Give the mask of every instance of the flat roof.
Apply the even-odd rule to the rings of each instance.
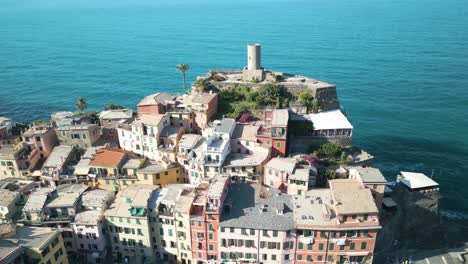
[[[106,210],[105,214],[106,216],[131,217],[130,211],[131,207],[147,208],[149,200],[153,192],[157,190],[158,186],[146,184],[132,184],[127,187],[119,192],[114,203]],[[126,201],[127,197],[132,200],[131,204]],[[137,216],[132,216],[133,217],[139,217]]]
[[[433,187],[437,187],[440,185],[439,184],[424,174],[423,173],[407,172],[401,171],[400,173],[402,177],[401,179],[400,177],[400,182],[412,189],[416,189]]]
[[[293,114],[292,119],[297,121],[304,120],[308,120],[312,122],[315,130],[343,129],[352,129],[353,127],[344,114],[339,109],[333,110],[318,113],[314,113],[303,115]]]
[[[294,170],[297,163],[297,161],[293,158],[286,158],[278,157],[270,160],[265,166],[265,168],[271,168],[280,171],[284,171],[288,173],[292,174]]]
[[[293,180],[306,181],[306,183],[309,179],[310,175],[310,168],[306,166],[302,167],[300,167],[295,169],[294,173],[289,176],[289,179]]]
[[[224,189],[226,182],[228,179],[228,177],[226,176],[218,175],[217,177],[213,178],[215,182],[211,182],[208,188],[208,197],[216,198],[220,198]]]
[[[329,189],[314,189],[306,192],[305,195],[296,195],[293,200],[294,206],[294,220],[296,224],[301,225],[319,225],[317,226],[326,225],[333,225],[337,222],[334,221],[333,204],[333,192]],[[325,216],[329,214],[330,218],[328,220]]]
[[[89,187],[84,185],[78,184],[73,184],[69,185],[59,185],[57,188],[57,197],[56,197],[49,202],[46,206],[47,207],[57,208],[58,207],[69,207],[74,206],[80,197]]]
[[[65,164],[72,153],[74,149],[74,146],[61,145],[54,147],[54,148],[45,162],[43,166],[43,168],[49,168],[61,169]]]
[[[181,213],[189,214],[191,209],[192,203],[194,200],[194,195],[193,191],[190,191],[190,192],[181,196],[180,197],[178,201],[176,202],[175,211]]]
[[[223,118],[219,123],[215,124],[214,129],[215,132],[224,133],[228,134],[231,130],[236,124],[236,123],[235,119],[229,118]]]
[[[22,210],[27,212],[28,211],[35,211],[42,210],[47,200],[48,196],[51,192],[55,191],[55,187],[46,187],[44,188],[38,188],[33,192],[30,194],[26,203]]]
[[[16,236],[8,240],[12,241],[18,241],[16,242],[26,248],[37,249],[42,250],[47,243],[49,241],[58,235],[58,231],[56,231],[50,228],[44,227],[37,227],[26,226],[19,228],[17,228],[16,232]]]
[[[207,104],[211,102],[217,95],[216,93],[192,93],[189,95],[185,94],[177,98],[177,100],[186,104],[192,103]]]
[[[271,119],[272,126],[285,127],[287,127],[289,118],[289,111],[286,109],[274,109],[272,112],[272,121]]]
[[[234,139],[238,139],[250,141],[256,141],[257,139],[257,134],[260,127],[261,126],[246,124],[236,124],[235,130],[234,130],[232,138]]]
[[[357,171],[361,177],[362,181],[365,183],[381,183],[385,184],[387,182],[385,178],[381,172],[378,168],[368,167],[351,167],[350,170],[354,170],[353,169]]]
[[[183,134],[179,142],[179,147],[188,148],[188,149],[192,149],[200,139],[203,136],[196,134]]]
[[[138,173],[149,174],[157,173],[162,172],[167,170],[167,166],[162,162],[159,161],[147,160],[139,170],[138,168]]]
[[[4,189],[0,189],[0,206],[8,207],[12,202],[16,201],[16,200],[20,193],[11,191]]]
[[[87,130],[91,127],[98,127],[98,125],[96,124],[78,124],[74,125],[71,125],[61,126],[56,129],[60,131],[73,130]]]
[[[102,111],[99,115],[99,119],[118,119],[116,120],[125,119],[129,119],[133,117],[133,110],[129,109],[113,109],[115,110],[110,110]]]
[[[269,190],[256,184],[238,183],[234,183],[230,185],[230,189],[226,198],[225,203],[221,217],[220,226],[226,227],[249,228],[267,230],[274,230],[287,231],[295,228],[293,216],[293,206],[291,196],[284,194],[273,188]],[[284,208],[283,214],[277,214],[277,208]],[[226,207],[226,202],[233,204],[228,210]],[[260,191],[263,198],[259,197]]]
[[[179,199],[182,193],[182,192],[186,186],[182,184],[169,184],[163,189],[167,189],[166,190],[160,202],[166,205],[171,205],[175,206],[176,203]]]
[[[257,166],[262,164],[268,157],[269,152],[267,150],[263,151],[253,151],[252,154],[236,153],[229,153],[226,158],[223,164],[223,167],[234,167],[253,166]]]
[[[364,187],[361,183],[356,180],[352,179],[336,179],[330,181],[330,185],[333,195],[335,202],[335,207],[338,214],[343,215],[359,214],[374,213],[378,213],[378,210],[370,190]]]
[[[99,221],[103,220],[103,215],[102,211],[99,211],[90,210],[86,211],[78,212],[75,216],[73,223],[79,225],[97,225]]]
[[[113,191],[101,189],[95,189],[85,192],[82,196],[82,206],[89,207],[102,207],[106,206],[108,201],[111,201],[114,197],[115,196]]]
[[[142,124],[156,126],[161,122],[166,115],[167,114],[141,114],[135,119],[134,123],[137,124]]]

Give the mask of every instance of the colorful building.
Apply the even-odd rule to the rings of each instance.
[[[75,146],[81,148],[87,148],[93,146],[95,142],[99,139],[101,135],[100,128],[97,124],[80,124],[76,125],[70,125],[58,127],[56,130],[57,136],[61,144],[66,145]]]
[[[24,248],[24,255],[23,260],[27,263],[39,263],[62,264],[68,264],[69,262],[65,249],[63,240],[59,232],[50,228],[40,227],[32,227],[27,226],[16,229],[16,234],[12,237],[7,239],[7,240]]]
[[[325,262],[342,263],[348,262],[372,263],[373,255],[377,233],[380,228],[378,217],[378,210],[369,189],[363,187],[358,180],[339,179],[330,181],[330,189],[309,190],[306,195],[296,196],[294,200],[294,219],[297,231],[296,263],[321,263]]]
[[[159,137],[165,127],[169,126],[169,118],[167,114],[149,114],[145,113],[140,115],[129,125],[121,125],[118,127],[119,143],[121,148],[141,155],[153,160],[160,160],[164,155],[157,149],[164,148],[165,141]]]
[[[219,232],[219,259],[222,261],[234,261],[237,263],[294,263],[296,236],[293,215],[292,196],[281,194],[277,189],[267,189],[257,184],[234,183],[229,186],[229,192],[224,203]]]
[[[110,240],[112,247],[112,262],[115,263],[153,263],[154,259],[153,242],[151,237],[150,221],[153,221],[148,215],[153,208],[150,206],[151,202],[158,193],[157,191],[158,187],[153,185],[133,184],[125,188],[119,192],[114,203],[106,210],[105,215]]]
[[[38,169],[36,165],[40,165],[40,162],[45,160],[50,154],[54,148],[58,143],[58,139],[54,128],[50,126],[46,125],[39,125],[37,126],[33,126],[27,130],[22,134],[22,140],[26,146],[25,146],[30,152],[28,158],[31,164],[32,169]]]
[[[140,184],[145,184],[158,185],[163,186],[169,184],[179,183],[183,182],[181,175],[181,168],[179,164],[175,162],[165,161],[155,161],[147,160],[137,171],[137,179]]]
[[[287,153],[287,135],[288,129],[289,113],[287,109],[276,109],[264,111],[264,123],[258,131],[257,136],[257,140],[263,144],[272,148],[272,157],[285,157]]]

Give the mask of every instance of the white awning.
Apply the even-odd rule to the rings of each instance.
[[[369,254],[369,252],[367,251],[364,251],[360,252],[347,252],[346,255],[349,256],[368,256]]]
[[[300,241],[301,243],[306,244],[312,244],[314,243],[314,239],[313,238],[309,238],[305,237],[306,238],[301,238]]]
[[[335,239],[334,243],[340,246],[345,245],[346,245],[346,240],[348,239],[344,238],[339,238],[341,239]]]

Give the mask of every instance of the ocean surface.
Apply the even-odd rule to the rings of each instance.
[[[211,69],[240,69],[246,65],[246,43],[262,43],[262,65],[269,69],[305,75],[336,84],[340,100],[354,126],[354,143],[375,156],[375,163],[391,181],[400,170],[425,172],[440,183],[443,195],[442,206],[446,210],[468,215],[468,5],[465,0],[362,0],[346,1],[330,0],[284,1],[280,0],[248,1],[149,1],[1,0],[0,5],[0,116],[10,116],[19,121],[48,118],[53,111],[74,110],[74,101],[81,96],[86,98],[90,109],[100,109],[106,103],[116,103],[132,107],[145,95],[159,91],[182,93],[181,74],[174,69],[177,63],[189,63],[192,69],[187,73],[189,82]]]

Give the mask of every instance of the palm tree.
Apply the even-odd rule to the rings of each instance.
[[[176,69],[182,73],[183,81],[183,86],[185,92],[186,89],[186,77],[185,72],[190,69],[190,65],[188,64],[178,64],[176,67]]]
[[[87,106],[86,100],[82,97],[79,97],[81,98],[78,98],[75,104],[75,105],[77,109],[81,113],[83,113],[83,110],[87,108],[88,104]]]

